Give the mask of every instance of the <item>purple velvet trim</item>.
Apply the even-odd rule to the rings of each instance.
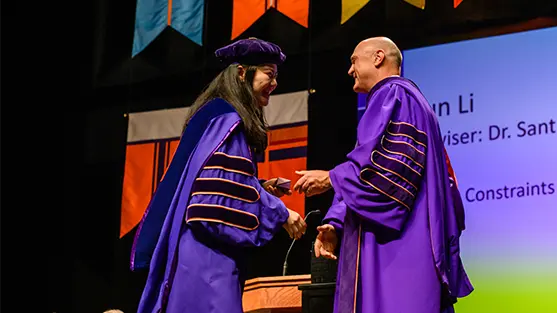
[[[428,139],[426,133],[420,132],[414,127],[404,123],[396,122],[390,122],[387,128],[388,132],[395,134],[403,134],[409,136],[414,139],[416,144],[421,143],[423,147],[427,146]]]
[[[180,137],[180,142],[164,177],[157,189],[144,213],[134,236],[130,257],[130,268],[132,271],[136,270],[136,259],[139,259],[140,266],[147,267],[151,261],[152,255],[147,258],[145,254],[149,253],[154,254],[157,246],[152,245],[157,243],[159,235],[162,230],[158,229],[163,227],[165,217],[174,196],[175,191],[182,179],[183,170],[190,158],[195,145],[198,143],[208,124],[215,117],[235,111],[233,107],[222,99],[218,98],[210,101],[201,107],[189,121],[189,126]],[[226,136],[238,125],[240,121],[236,121]],[[219,147],[226,138],[225,136],[219,144]],[[148,225],[144,228],[146,222],[155,225]],[[188,140],[182,140],[186,136]],[[152,215],[157,215],[153,218],[152,219]]]
[[[335,298],[334,313],[352,313],[357,312],[356,307],[356,296],[358,280],[360,277],[360,257],[361,225],[355,213],[348,209],[345,218],[345,231],[342,238],[342,250],[339,261],[339,274],[336,286],[337,290],[335,292],[340,296]]]
[[[216,222],[221,222],[233,226],[250,230],[256,229],[259,225],[259,220],[255,215],[230,208],[222,206],[217,206],[198,204],[193,204],[188,207],[186,215],[187,215],[186,221],[188,222],[193,219],[199,219],[203,221]]]
[[[259,200],[260,196],[256,189],[250,186],[245,185],[222,179],[197,179],[193,185],[192,190],[192,194],[213,194],[217,193],[223,196],[226,196],[247,202],[255,202]]]
[[[373,169],[364,169],[361,174],[361,178],[370,184],[376,189],[383,195],[391,200],[394,200],[403,205],[410,210],[413,204],[414,198],[411,194],[407,192],[408,190],[396,185],[391,181],[380,175]]]
[[[211,157],[205,165],[205,167],[215,167],[222,168],[225,170],[230,170],[235,172],[239,172],[251,176],[255,175],[255,171],[253,163],[249,160],[241,157],[233,156],[229,156],[223,153],[219,153],[217,152]]]
[[[163,310],[168,300],[169,292],[173,282],[174,282],[173,278],[175,274],[176,270],[176,263],[175,254],[171,254],[173,255],[169,256],[170,260],[167,260],[165,273],[166,281],[165,290],[169,290],[165,297],[160,298]],[[214,148],[209,155],[212,155],[221,147],[224,142],[236,128],[240,124],[240,120],[234,122],[230,128],[222,138],[220,142]],[[179,237],[172,233],[177,230],[175,228],[171,228],[170,233],[168,247],[169,245],[168,251],[176,251],[176,247]],[[184,210],[187,209],[183,207],[177,215],[182,217],[187,216],[187,210],[185,213]],[[199,168],[200,172],[209,158],[210,157],[207,157],[204,162]],[[177,216],[174,216],[174,220],[173,223],[176,224]],[[195,180],[192,186],[192,190],[195,185]],[[181,231],[181,227],[177,228],[177,229]],[[197,172],[196,177],[200,174]],[[171,238],[176,238],[172,241]]]
[[[409,167],[409,165],[400,160],[399,161],[395,161],[387,158],[385,153],[380,151],[373,151],[372,154],[372,164],[378,171],[387,176],[396,177],[397,182],[400,181],[405,181],[406,183],[410,183],[412,187],[411,192],[416,193],[418,188],[421,181],[421,177],[418,173],[422,174],[422,170],[417,173]],[[391,172],[397,173],[392,175],[386,173],[393,173]]]
[[[402,154],[410,158],[419,164],[423,168],[425,165],[425,156],[424,149],[418,145],[409,143],[406,141],[402,141],[398,139],[388,138],[386,136],[382,138],[382,147],[387,150],[401,154]],[[423,153],[421,153],[415,150],[418,149]]]

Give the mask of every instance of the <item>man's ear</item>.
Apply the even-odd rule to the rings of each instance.
[[[239,65],[237,66],[238,70],[238,74],[240,78],[241,81],[244,81],[245,79],[246,72],[245,68],[241,65]]]
[[[374,65],[377,67],[381,66],[385,59],[385,53],[384,51],[380,49],[375,54],[373,61],[374,61]]]

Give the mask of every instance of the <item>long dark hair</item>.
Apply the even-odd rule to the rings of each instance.
[[[264,151],[267,146],[267,125],[264,116],[262,106],[259,105],[253,91],[253,80],[258,66],[242,65],[246,72],[244,81],[241,80],[239,76],[238,64],[231,64],[217,75],[212,81],[197,98],[192,105],[186,118],[184,126],[184,131],[192,116],[207,102],[216,98],[221,98],[225,100],[233,106],[241,118],[243,126],[244,132],[247,138],[248,144],[258,152]]]

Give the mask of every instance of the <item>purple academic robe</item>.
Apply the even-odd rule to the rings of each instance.
[[[444,148],[437,119],[425,98],[414,83],[402,77],[389,77],[376,84],[369,93],[367,107],[357,129],[357,144],[354,150],[347,155],[348,160],[329,172],[335,195],[334,202],[323,221],[335,227],[340,240],[339,266],[334,308],[335,313],[363,312],[370,313],[427,313],[452,312],[456,298],[468,295],[473,289],[461,262],[459,251],[459,240],[464,224],[456,213],[462,206],[462,199],[454,197],[453,189],[457,187],[450,183],[444,155]]]
[[[182,155],[188,160],[173,160],[173,162],[184,162],[178,183],[169,187],[173,195],[168,208],[160,208],[160,204],[150,206],[151,213],[147,212],[142,227],[146,235],[138,237],[135,244],[145,252],[131,251],[139,259],[150,259],[149,274],[139,305],[138,313],[166,312],[171,313],[242,313],[242,292],[245,275],[244,265],[247,249],[264,245],[279,231],[288,218],[288,212],[282,201],[264,190],[256,176],[257,168],[246,140],[239,115],[233,110],[222,110],[223,106],[231,106],[220,98],[208,103],[193,117],[184,134],[196,134],[190,127],[202,127],[199,138],[192,135],[182,137],[181,142],[195,140],[191,153]],[[161,226],[155,247],[151,245],[147,234]],[[165,212],[164,224],[159,226],[161,219],[156,223],[153,216],[149,221],[149,214],[156,216],[158,211]],[[206,123],[195,123],[195,117],[205,114]],[[213,114],[210,110],[221,110],[221,114]],[[175,158],[181,150],[180,144]],[[156,192],[166,194],[163,189]]]

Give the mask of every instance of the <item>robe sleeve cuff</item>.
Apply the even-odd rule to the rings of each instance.
[[[335,229],[336,232],[338,233],[343,231],[343,226],[337,220],[333,219],[324,219],[324,224],[328,224],[332,225]]]
[[[287,221],[289,216],[289,212],[287,208],[285,206],[281,206],[278,210],[278,216],[279,216],[278,220],[281,225],[284,225]]]
[[[346,205],[339,196],[340,195],[336,194],[332,205],[328,210],[326,215],[323,220],[323,224],[328,224],[332,225],[337,233],[343,231],[344,222],[344,218],[346,214]]]
[[[345,162],[340,164],[333,169],[329,171],[329,176],[332,188],[334,190],[335,194],[339,194],[341,199],[345,198],[342,187],[343,179],[343,177],[346,177],[346,173],[350,173],[349,172],[351,166],[352,165],[347,162]]]

